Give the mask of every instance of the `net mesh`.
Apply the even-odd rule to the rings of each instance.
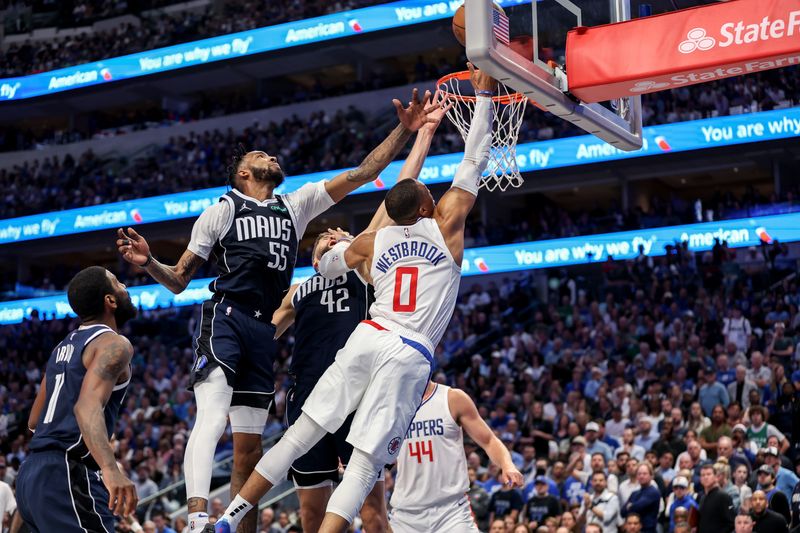
[[[524,183],[517,164],[516,147],[525,107],[528,99],[524,94],[517,93],[500,82],[497,95],[493,99],[494,116],[495,116],[489,162],[480,186],[490,191],[498,190],[504,191],[511,187],[519,187]],[[471,124],[476,102],[468,71],[448,75],[439,80],[438,87],[445,97],[455,103],[446,114],[465,141]]]

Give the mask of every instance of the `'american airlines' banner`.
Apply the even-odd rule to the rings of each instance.
[[[697,252],[710,250],[717,241],[726,241],[732,249],[774,243],[800,241],[800,213],[779,215],[648,229],[469,249],[465,251],[462,269],[463,276],[511,272],[619,260],[633,259],[641,253],[650,256],[661,256],[667,254],[667,246],[686,241],[690,250]],[[197,304],[211,296],[207,287],[211,279],[192,280],[184,292],[176,295],[160,285],[133,287],[129,291],[135,305],[144,310]],[[63,318],[72,314],[65,294],[55,296],[0,303],[0,324],[22,323],[35,309],[42,319]],[[295,269],[293,283],[301,282],[314,274],[311,267]]]
[[[0,102],[25,99],[195,66],[308,44],[427,22],[452,17],[456,9],[463,4],[463,0],[401,0],[401,1],[270,26],[142,52],[20,77],[0,79]],[[500,0],[503,6],[530,3],[530,0]]]
[[[588,135],[523,144],[517,147],[517,163],[522,172],[532,172],[556,168],[679,152],[800,136],[800,108],[789,109],[655,126],[644,128],[642,149],[631,152],[620,151],[596,137]],[[140,199],[4,220],[0,220],[0,245],[30,240],[101,230],[111,230],[121,226],[134,225],[196,217],[226,192],[225,186],[208,189]],[[428,184],[445,183],[451,180],[462,157],[461,153],[428,157],[420,175],[421,181]],[[384,191],[396,182],[403,162],[398,161],[391,163],[375,182],[364,185],[352,194],[358,194]],[[334,170],[287,178],[279,192],[286,193],[297,189],[306,183],[332,178],[343,170]],[[262,147],[268,150],[275,147]]]

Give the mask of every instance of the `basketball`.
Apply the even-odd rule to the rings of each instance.
[[[466,33],[465,10],[465,6],[461,5],[455,12],[452,23],[452,30],[457,40],[462,46],[466,46]],[[503,9],[497,4],[493,2],[493,8],[501,12],[505,13]]]

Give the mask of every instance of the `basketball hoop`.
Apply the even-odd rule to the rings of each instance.
[[[525,108],[528,98],[523,94],[514,91],[501,83],[498,83],[498,94],[492,98],[494,111],[494,125],[487,172],[480,185],[490,191],[497,189],[504,191],[510,186],[519,187],[523,182],[516,160],[516,146]],[[444,98],[455,102],[446,114],[466,142],[475,107],[476,101],[470,81],[470,71],[463,71],[447,75],[438,80],[437,85]]]

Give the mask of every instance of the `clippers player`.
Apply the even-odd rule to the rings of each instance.
[[[130,363],[133,353],[131,343],[117,331],[137,313],[124,286],[105,268],[94,266],[82,270],[70,281],[67,292],[70,305],[81,321],[80,327],[70,333],[53,350],[29,418],[29,428],[35,432],[29,446],[31,452],[21,466],[16,482],[18,505],[23,520],[33,533],[111,533],[115,531],[114,514],[125,517],[134,511],[138,500],[134,485],[119,468],[109,441],[131,377]]]
[[[406,180],[394,185],[385,198],[386,211],[396,225],[361,234],[351,243],[339,243],[323,256],[319,267],[320,273],[328,279],[336,279],[363,264],[369,266],[376,299],[370,310],[373,320],[361,322],[305,402],[301,416],[263,458],[216,526],[217,533],[225,533],[235,529],[243,512],[250,509],[275,483],[284,479],[292,463],[328,433],[337,431],[352,411],[357,410],[347,440],[354,448],[342,481],[331,497],[320,532],[344,531],[353,520],[376,481],[384,465],[394,461],[425,390],[433,365],[432,349],[439,341],[451,317],[456,301],[463,251],[465,219],[475,202],[482,173],[487,163],[491,140],[493,79],[469,66],[478,98],[463,161],[459,166],[450,189],[436,207],[428,189],[418,181]]]
[[[463,444],[463,429],[487,454],[492,462],[501,468],[503,482],[522,486],[523,477],[514,465],[510,453],[480,416],[474,403],[465,392],[430,381],[422,402],[405,436],[405,440],[397,459],[397,471],[391,503],[390,525],[394,533],[416,533],[422,531],[450,532],[454,533],[479,531],[473,518],[466,493],[469,487],[466,459]]]
[[[190,533],[200,532],[208,521],[207,509],[214,453],[229,416],[233,433],[234,465],[230,489],[235,495],[262,455],[261,438],[274,392],[275,329],[270,320],[290,285],[299,242],[311,220],[366,182],[373,181],[403,148],[411,135],[427,122],[429,92],[421,101],[415,88],[408,109],[394,101],[400,123],[382,143],[366,157],[359,167],[342,173],[331,180],[307,184],[287,195],[273,193],[285,178],[276,158],[261,151],[248,152],[235,166],[231,191],[222,196],[220,202],[206,209],[195,223],[188,248],[175,266],[168,266],[154,259],[144,238],[129,227],[127,235],[120,228],[117,246],[126,260],[145,269],[154,279],[175,293],[182,292],[200,265],[214,253],[220,273],[210,287],[212,298],[204,303],[195,341],[195,360],[191,370],[191,379],[197,403],[197,418],[186,448],[184,467],[186,480]],[[255,533],[257,513],[252,513],[243,525],[243,531]]]
[[[292,425],[302,413],[301,408],[311,391],[359,323],[368,317],[368,310],[374,299],[373,288],[368,284],[369,272],[364,266],[358,270],[349,272],[336,280],[327,280],[317,273],[303,283],[291,287],[273,318],[279,337],[294,323],[294,345],[290,369],[293,383],[287,398],[287,422]],[[345,441],[352,416],[335,433],[326,435],[306,454],[295,461],[289,473],[298,492],[302,525],[305,531],[317,531],[322,521],[327,503],[335,483],[339,481],[339,465],[348,463],[353,447]],[[427,116],[433,120],[420,129],[412,149],[400,171],[398,181],[417,178],[429,150],[436,128],[450,106],[441,106],[438,92],[432,103],[438,107]],[[369,533],[379,533],[387,529],[384,483],[382,475],[366,500],[360,513],[364,527]],[[323,254],[341,239],[352,240],[352,236],[341,230],[329,230],[318,236],[312,249],[312,263],[316,270]],[[391,223],[383,202],[369,224],[368,230],[378,229]]]

